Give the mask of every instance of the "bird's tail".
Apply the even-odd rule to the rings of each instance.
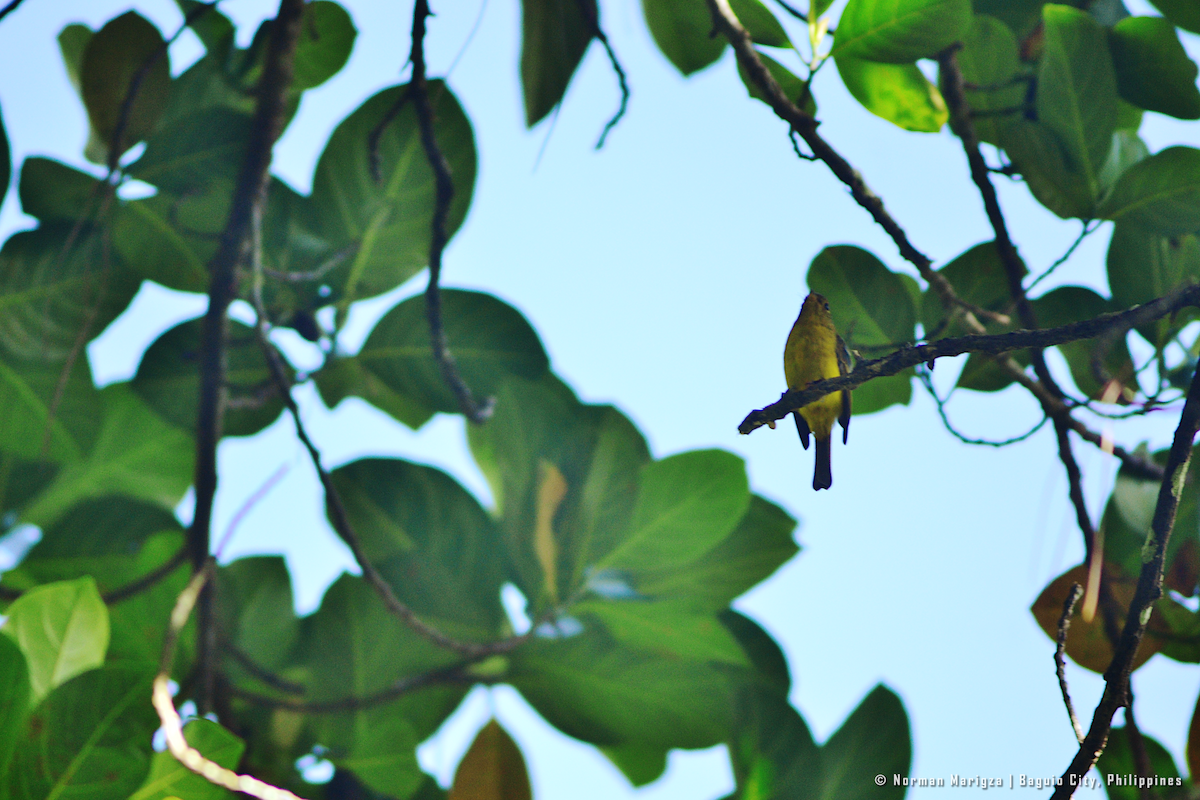
[[[831,435],[823,438],[817,438],[815,442],[815,469],[813,481],[813,490],[829,489],[832,483],[831,466]]]

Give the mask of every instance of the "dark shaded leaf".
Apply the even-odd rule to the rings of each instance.
[[[1173,24],[1162,17],[1139,17],[1124,18],[1112,28],[1108,35],[1120,96],[1138,107],[1183,119],[1200,119],[1200,92],[1196,85],[1198,69],[1184,49]]]
[[[1103,218],[1136,224],[1167,236],[1179,237],[1200,230],[1200,149],[1179,146],[1166,149],[1139,161],[1122,174],[1097,213]]]
[[[825,296],[829,303],[836,328],[851,349],[867,347],[894,347],[913,340],[915,334],[916,312],[910,295],[900,276],[892,272],[870,252],[857,247],[838,245],[824,248],[814,259],[809,268],[807,282],[811,289]]]
[[[119,155],[152,132],[165,107],[171,87],[170,70],[165,43],[157,28],[137,13],[130,11],[108,22],[88,40],[83,53],[81,79],[82,95],[91,123],[96,148],[88,153],[89,158],[102,162],[110,158],[108,150],[117,131],[123,104],[130,95],[134,100],[116,149]],[[139,73],[141,78],[134,95],[130,92]]]
[[[1127,782],[1129,776],[1139,774],[1130,741],[1131,733],[1127,727],[1113,727],[1109,733],[1107,744],[1094,769],[1103,777],[1105,792],[1109,800],[1141,800],[1144,790],[1136,786],[1120,785],[1117,781],[1109,782],[1109,776],[1118,777]],[[1180,778],[1179,770],[1169,751],[1154,738],[1144,733],[1139,733],[1143,747],[1149,760],[1152,777],[1164,779]],[[1187,796],[1191,781],[1185,779],[1180,795]]]
[[[505,578],[503,541],[489,516],[474,498],[452,478],[440,470],[397,459],[361,459],[334,470],[333,479],[367,556],[392,586],[397,596],[422,616],[440,626],[445,622],[455,622],[459,631],[470,631],[471,636],[482,640],[499,636],[504,615],[499,602],[500,585]]]
[[[320,85],[337,73],[345,64],[349,58],[357,33],[350,16],[341,5],[325,0],[316,0],[305,5],[301,21],[301,31],[294,58],[294,76],[291,91],[303,91]]]
[[[642,11],[651,34],[660,51],[685,77],[715,63],[719,59],[727,44],[723,37],[711,37],[712,19],[704,0],[642,0]]]
[[[379,399],[381,409],[393,413],[401,421],[423,423],[431,411],[458,413],[460,406],[444,380],[433,356],[424,294],[403,300],[379,321],[349,368],[334,363],[332,374],[318,373],[317,383],[326,404],[331,407],[352,393],[370,400]],[[548,360],[535,331],[517,310],[489,294],[445,289],[441,293],[444,331],[461,375],[476,396],[487,396],[495,392],[502,380],[512,375],[534,380],[546,372]]]
[[[522,44],[520,69],[527,127],[533,127],[562,101],[568,85],[592,38],[592,20],[599,20],[599,11],[595,0],[522,0]]]
[[[128,796],[141,785],[148,771],[151,757],[150,742],[158,721],[149,701],[154,668],[147,665],[140,667],[107,667],[84,673],[58,687],[32,712],[5,779],[6,796],[15,800],[41,800],[48,797],[67,796],[81,800],[102,800]]]
[[[203,322],[199,319],[179,324],[160,336],[145,353],[130,387],[146,404],[165,419],[182,430],[193,431],[196,424],[199,387],[199,360]],[[226,382],[233,401],[224,414],[224,434],[228,436],[247,436],[258,432],[274,421],[282,411],[283,403],[273,383],[266,361],[253,330],[238,322],[229,320]]]
[[[6,775],[9,760],[20,739],[31,704],[31,687],[26,658],[16,643],[10,637],[0,636],[0,775]]]
[[[1001,141],[1000,128],[1007,118],[996,114],[1011,110],[1012,116],[1020,115],[1028,83],[1018,80],[1021,70],[1017,41],[1010,27],[994,17],[979,13],[974,16],[957,57],[966,87],[966,98],[973,115],[975,131],[981,141],[999,145]]]

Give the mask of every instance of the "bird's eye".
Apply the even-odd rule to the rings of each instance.
[[[828,303],[827,302],[823,304],[826,311],[830,310],[830,307]]]

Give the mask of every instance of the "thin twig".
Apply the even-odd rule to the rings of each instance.
[[[14,11],[22,4],[23,0],[11,0],[2,8],[0,8],[0,20],[3,20],[6,16]]]
[[[1078,785],[1080,780],[1093,766],[1105,747],[1115,711],[1128,703],[1129,681],[1133,662],[1149,621],[1153,604],[1163,595],[1162,586],[1167,550],[1188,469],[1193,441],[1200,426],[1200,372],[1195,372],[1165,466],[1152,522],[1143,551],[1145,555],[1137,584],[1113,658],[1104,675],[1105,688],[1089,729],[1079,750],[1065,771],[1051,800],[1066,800]]]
[[[263,71],[258,88],[256,110],[245,157],[232,198],[228,216],[217,250],[208,264],[210,278],[208,307],[203,322],[199,362],[200,384],[196,427],[195,512],[188,538],[193,568],[197,570],[209,559],[212,510],[217,485],[216,452],[223,431],[228,337],[227,311],[238,290],[238,268],[243,264],[250,245],[251,220],[265,201],[273,145],[282,131],[287,93],[292,80],[294,57],[304,5],[303,0],[281,0],[278,14],[273,22]],[[209,589],[200,600],[199,623],[197,704],[202,714],[211,710],[215,653],[215,618]]]
[[[596,151],[602,149],[608,135],[615,127],[626,112],[630,95],[626,72],[623,68],[605,32],[599,23],[598,14],[598,8],[593,0],[576,0],[579,9],[590,29],[590,33],[601,43],[609,59],[611,65],[617,77],[621,96],[619,107],[613,116],[607,121],[595,146]]]
[[[252,676],[264,684],[280,691],[292,694],[304,694],[306,690],[304,686],[287,680],[260,665],[242,650],[231,643],[227,642],[223,646],[223,651]],[[236,688],[231,688],[231,692],[238,696]]]
[[[471,422],[481,424],[490,417],[494,402],[491,398],[478,402],[462,377],[451,353],[443,324],[439,283],[443,254],[448,239],[447,222],[455,190],[450,167],[437,142],[434,126],[434,115],[427,90],[424,45],[427,17],[431,14],[427,0],[417,0],[413,11],[411,60],[413,71],[409,92],[414,105],[426,158],[435,177],[436,202],[432,221],[429,260],[429,280],[425,296],[432,353],[444,380],[456,398],[460,409]]]
[[[1088,236],[1100,227],[1099,223],[1092,225],[1093,221],[1084,221],[1080,234],[1073,241],[1066,251],[1042,273],[1031,282],[1025,292],[1031,292],[1036,286],[1053,273],[1057,268],[1066,263],[1083,241]],[[999,170],[993,170],[989,168],[989,172],[996,172]]]
[[[1084,738],[1084,733],[1076,715],[1070,695],[1065,672],[1065,661],[1064,656],[1067,638],[1072,616],[1076,605],[1083,592],[1083,587],[1077,583],[1073,583],[1064,602],[1063,611],[1058,623],[1055,656],[1056,672],[1064,704],[1077,740],[1081,744]]]
[[[263,800],[301,800],[290,792],[247,775],[241,775],[206,758],[197,750],[189,745],[184,735],[182,722],[172,700],[170,689],[170,675],[178,638],[215,567],[215,561],[209,558],[195,573],[176,601],[164,640],[159,669],[153,682],[152,703],[160,720],[168,751],[184,766],[212,783],[235,792],[241,792]]]
[[[964,443],[972,445],[987,446],[999,448],[1011,445],[1026,440],[1038,432],[1050,418],[1044,416],[1026,433],[1003,440],[992,440],[967,437],[955,428],[949,419],[945,407],[949,399],[942,399],[937,393],[927,366],[923,364],[917,366],[916,373],[923,386],[934,401],[943,424],[947,431]]]
[[[427,686],[445,683],[476,683],[476,679],[463,672],[465,664],[456,664],[449,667],[429,671],[400,679],[387,688],[373,694],[362,697],[349,697],[323,701],[312,701],[270,696],[237,687],[230,688],[231,695],[256,705],[272,708],[279,708],[308,713],[333,713],[371,708],[394,700],[405,694]]]

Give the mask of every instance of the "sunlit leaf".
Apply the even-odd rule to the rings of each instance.
[[[932,58],[940,51],[961,38],[971,24],[972,12],[970,0],[849,0],[837,24],[833,55],[897,64],[909,63],[921,58]]]
[[[938,132],[947,121],[949,114],[940,92],[929,81],[915,64],[896,64],[875,62],[849,56],[839,56],[834,59],[840,76],[849,93],[869,111],[905,130],[917,132]]]
[[[109,620],[107,610],[91,577],[84,577],[73,581],[50,584],[29,590],[12,603],[6,611],[7,619],[0,631],[8,635],[19,645],[27,660],[33,702],[37,703],[51,691],[78,674],[103,665],[109,642]]]
[[[140,788],[130,796],[128,800],[164,800],[174,797],[190,800],[222,800],[230,795],[224,788],[209,781],[186,767],[168,751],[156,752],[151,759],[149,772]],[[189,745],[197,750],[206,758],[228,769],[236,769],[246,744],[238,737],[217,723],[203,718],[189,720],[182,730]]]

